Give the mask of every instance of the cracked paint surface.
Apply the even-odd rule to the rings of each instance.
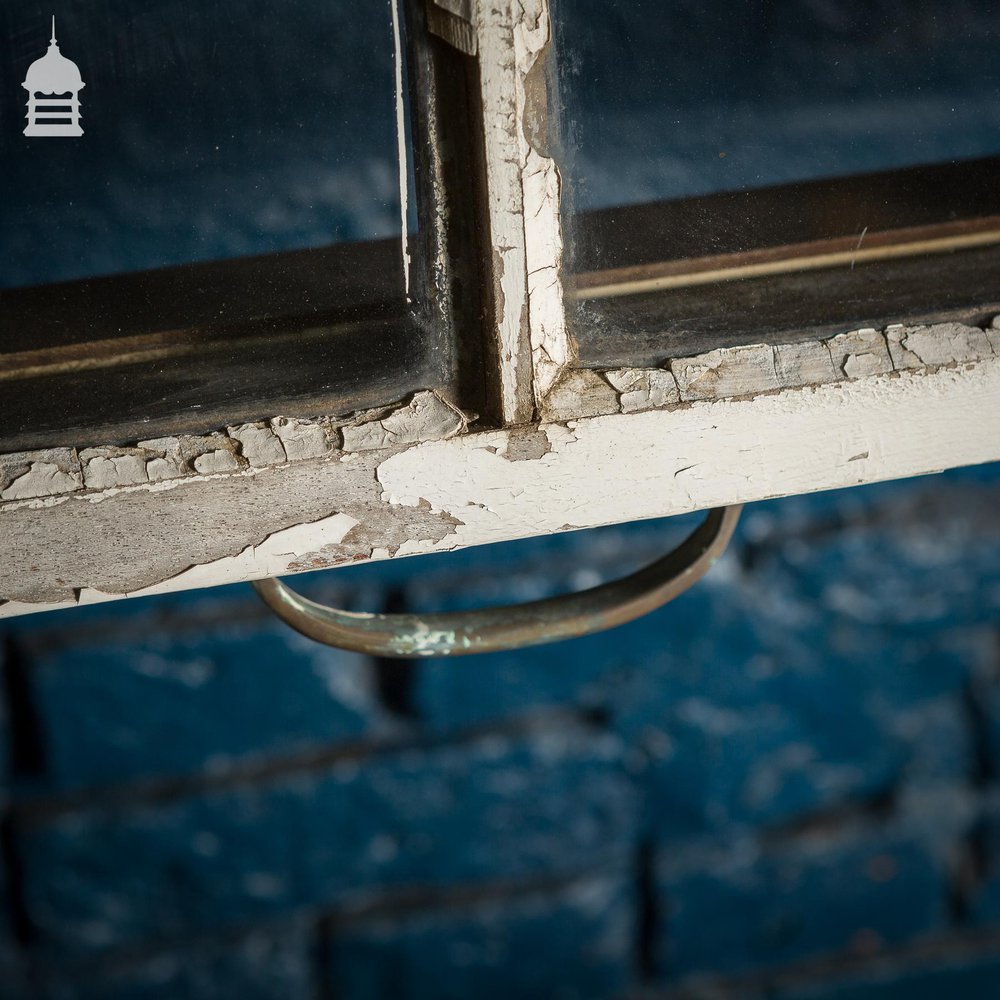
[[[306,421],[284,417],[206,435],[159,438],[125,448],[59,449],[0,457],[0,484],[8,501],[0,505],[0,615],[225,583],[688,511],[704,507],[866,482],[1000,459],[1000,356],[996,321],[984,328],[946,324],[854,331],[814,343],[738,347],[670,361],[662,369],[567,370],[547,400],[546,424],[470,433],[470,418],[433,393],[418,393],[403,405],[339,420]]]

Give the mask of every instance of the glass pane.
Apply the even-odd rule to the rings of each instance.
[[[125,444],[166,434],[199,433],[280,414],[338,414],[390,403],[420,388],[451,386],[455,356],[450,328],[422,329],[415,319],[424,285],[407,297],[403,262],[397,83],[407,83],[404,41],[417,47],[421,39],[401,38],[391,0],[98,0],[51,9],[29,0],[0,0],[0,412],[0,452],[62,445]]]
[[[309,0],[156,0],[139,4],[110,1],[64,7],[56,16],[57,54],[52,54],[50,8],[15,0],[1,0],[0,15],[2,90],[0,97],[0,288],[400,235],[401,224],[395,100],[394,41],[389,2],[354,3]],[[29,96],[48,101],[60,95],[25,90],[25,80],[42,87],[74,85],[60,56],[76,65],[84,85],[78,92],[82,137],[24,135]],[[41,104],[34,111],[51,114],[53,106]]]
[[[995,255],[1000,242],[1000,63],[988,56],[1000,42],[1000,5],[991,0],[654,0],[552,0],[557,56],[553,75],[564,179],[564,212],[572,323],[586,365],[657,364],[667,357],[780,336],[809,336],[976,306],[995,299]]]
[[[1000,6],[993,0],[752,0],[636,0],[610,4],[603,0],[553,0],[570,199],[576,210],[692,196],[1000,153],[1000,61],[989,56],[1000,42]]]

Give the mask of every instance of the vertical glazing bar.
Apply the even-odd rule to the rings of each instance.
[[[548,0],[427,0],[436,13],[431,26],[437,33],[478,60],[478,83],[482,117],[481,135],[486,207],[489,306],[487,310],[485,355],[498,387],[498,416],[506,425],[532,421],[537,405],[574,356],[566,328],[561,274],[562,244],[559,208],[561,180],[555,163],[547,153],[547,115],[545,61],[551,38]]]

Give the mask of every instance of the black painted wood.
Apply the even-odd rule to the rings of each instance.
[[[447,388],[455,380],[451,341],[426,329],[406,310],[399,242],[386,241],[168,269],[0,293],[3,332],[0,355],[0,451],[52,446],[124,443],[159,434],[208,431],[232,423],[290,413],[297,415],[337,413],[387,404],[421,388]]]
[[[738,344],[793,342],[813,339],[863,327],[879,327],[904,319],[916,322],[952,319],[978,323],[1000,312],[1000,246],[828,270],[796,273],[577,303],[571,313],[571,327],[579,342],[582,364],[587,367],[658,366],[665,360]]]

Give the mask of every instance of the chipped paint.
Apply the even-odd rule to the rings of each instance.
[[[55,448],[38,451],[17,453],[0,456],[0,499],[10,501],[53,496],[78,490],[83,486],[83,477],[78,454],[74,448]]]
[[[78,592],[86,589],[125,597],[245,579],[265,566],[269,574],[370,559],[374,546],[397,547],[415,536],[442,539],[455,531],[456,519],[423,505],[401,521],[383,503],[375,469],[386,454],[372,452],[345,463],[334,457],[229,475],[188,477],[170,482],[170,502],[163,502],[161,483],[95,494],[84,491],[55,506],[37,510],[21,504],[0,510],[4,528],[0,535],[0,598],[27,604],[76,603]],[[276,533],[281,540],[279,549],[264,543]],[[72,545],[52,545],[52,539],[73,539]],[[292,535],[280,534],[291,528],[302,528]]]
[[[523,162],[524,224],[528,286],[529,324],[535,404],[539,405],[567,367],[576,359],[573,345],[567,329],[562,279],[563,243],[560,209],[562,180],[554,159],[548,155],[547,57],[550,50],[552,29],[548,0],[520,0],[515,6],[513,38],[518,102],[521,125],[518,136],[518,147]]]
[[[855,484],[1000,458],[1000,356],[994,351],[996,324],[983,328],[940,325],[845,333],[825,341],[721,350],[669,363],[669,369],[567,370],[547,400],[550,423],[491,432],[469,433],[469,418],[433,393],[418,393],[404,405],[337,420],[280,418],[199,437],[181,436],[144,441],[131,448],[60,449],[0,457],[0,481],[19,498],[0,505],[0,616],[427,552],[773,496]],[[851,377],[857,359],[890,359],[890,371]],[[307,459],[291,460],[282,441],[307,442],[296,454],[320,451]],[[69,493],[49,495],[56,473],[72,481]],[[709,384],[725,398],[697,399]],[[158,463],[171,470],[172,478],[156,481]],[[276,463],[253,469],[251,455]]]
[[[563,372],[559,380],[551,389],[542,402],[541,416],[544,421],[559,421],[619,412],[619,394],[600,372],[587,369],[569,369]]]
[[[327,429],[321,422],[284,417],[276,417],[270,421],[270,427],[279,439],[286,457],[291,461],[298,461],[325,456],[334,450],[335,445]]]
[[[716,350],[697,356],[675,360],[670,363],[670,370],[676,379],[681,400],[703,400],[738,396],[750,391],[763,392],[780,388],[780,381],[776,372],[774,347],[759,344]]]
[[[894,371],[885,336],[876,329],[866,328],[837,335],[826,341],[835,370],[850,378],[879,374]]]
[[[527,256],[525,243],[524,166],[520,124],[523,105],[519,105],[520,81],[524,69],[515,63],[512,4],[477,0],[475,17],[478,42],[480,90],[483,108],[486,178],[488,189],[489,235],[492,251],[494,288],[492,310],[493,335],[490,354],[495,360],[495,371],[489,375],[498,387],[501,419],[506,423],[526,423],[533,414],[531,347],[528,326]]]
[[[87,449],[80,452],[80,456],[85,486],[89,489],[100,490],[149,482],[146,453],[138,448],[131,449],[103,447]]]
[[[775,356],[775,371],[781,387],[788,387],[826,383],[837,380],[843,376],[835,369],[829,348],[824,342],[810,341],[794,344],[778,345],[774,348]]]
[[[462,412],[434,391],[415,392],[408,402],[339,419],[323,417],[312,420],[286,417],[230,427],[225,432],[144,440],[131,447],[62,448],[0,456],[0,498],[9,501],[49,503],[56,497],[91,490],[93,500],[118,489],[200,476],[235,474],[296,462],[334,457],[347,462],[359,453],[454,437],[466,433],[473,416]],[[974,362],[1000,353],[1000,328],[995,320],[984,329],[949,322],[930,326],[891,325],[881,332],[870,328],[836,335],[826,340],[774,345],[745,345],[672,360],[662,369],[565,370],[542,403],[541,419],[555,423],[614,413],[634,413],[692,402],[740,397],[867,376]]]
[[[288,458],[281,440],[267,423],[261,422],[228,427],[228,435],[238,443],[241,455],[251,467],[258,468],[284,463]]]
[[[453,442],[424,444],[389,457],[377,470],[387,504],[415,506],[422,502],[452,514],[462,522],[442,544],[415,540],[399,550],[402,556],[558,531],[569,525],[584,527],[680,513],[710,507],[918,474],[1000,459],[1000,359],[994,357],[966,367],[944,367],[933,371],[893,373],[731,400],[703,401],[643,413],[607,415],[544,427],[552,448],[540,461],[511,464],[503,458],[510,432],[468,435]]]
[[[359,422],[341,427],[343,450],[350,452],[382,449],[429,440],[446,439],[465,432],[470,419],[459,409],[434,392],[420,392],[415,395],[407,406],[391,410],[384,416],[368,419],[360,418]]]
[[[896,369],[916,368],[974,361],[989,354],[993,350],[986,330],[957,323],[946,323],[932,326],[908,327],[896,324],[887,329],[886,336],[892,361]]]
[[[548,124],[546,66],[552,37],[548,0],[476,0],[456,16],[454,3],[432,4],[432,9],[444,7],[475,31],[484,122],[486,176],[493,263],[494,355],[503,421],[508,424],[525,423],[574,357],[574,344],[566,326],[561,273],[563,246],[560,212],[562,178],[547,150]]]
[[[235,555],[216,560],[210,564],[196,565],[159,585],[146,588],[146,594],[151,595],[162,592],[251,581],[271,574],[268,568],[282,561],[288,566],[301,560],[299,553],[341,543],[358,522],[347,514],[336,513],[316,521],[296,525],[270,533],[261,542],[248,545]]]
[[[606,379],[618,393],[621,412],[629,413],[671,405],[680,401],[679,387],[673,373],[668,370],[623,368],[606,372]]]

